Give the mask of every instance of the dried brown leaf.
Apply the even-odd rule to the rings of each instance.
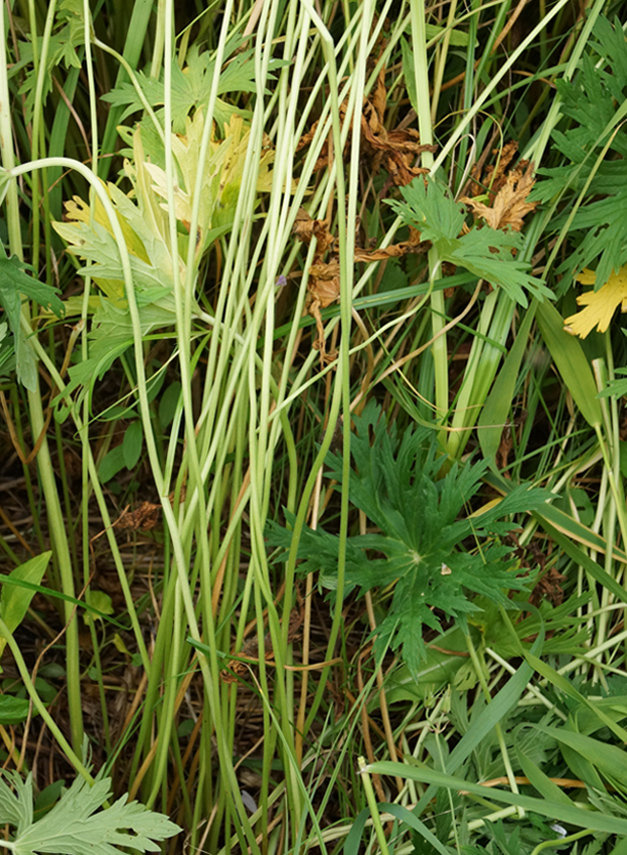
[[[355,262],[370,262],[386,260],[390,258],[398,258],[411,253],[417,253],[426,252],[429,246],[429,242],[420,242],[420,232],[414,229],[410,229],[410,240],[396,244],[383,248],[377,248],[370,250],[355,247]]]
[[[309,270],[309,276],[308,289],[314,300],[317,301],[322,308],[326,308],[339,299],[340,293],[340,267],[338,257],[333,257],[329,262],[325,262],[318,258],[315,259]]]
[[[478,162],[472,167],[471,174],[473,181],[470,191],[471,198],[488,192],[491,205],[497,193],[506,182],[505,171],[513,159],[518,149],[518,141],[512,140],[505,145],[502,149],[496,148],[492,150],[492,154],[497,155],[498,159],[496,167],[492,164],[487,166],[484,173],[483,168],[489,152],[484,151]]]
[[[317,255],[322,256],[327,250],[332,248],[335,242],[334,236],[329,232],[329,220],[313,220],[304,208],[300,208],[297,214],[293,228],[293,233],[296,238],[309,245],[312,238],[316,238],[317,244],[316,249]]]
[[[490,227],[496,229],[505,229],[510,226],[514,231],[520,231],[524,223],[524,217],[529,213],[535,210],[537,203],[528,203],[526,199],[534,184],[533,169],[533,164],[522,162],[516,168],[509,173],[503,185],[494,198],[493,203],[491,207],[468,197],[463,197],[459,200],[468,205],[475,218],[483,218]]]
[[[132,511],[129,505],[124,509],[118,518],[112,525],[118,529],[135,531],[139,530],[148,531],[154,528],[157,524],[161,507],[162,506],[145,501]]]

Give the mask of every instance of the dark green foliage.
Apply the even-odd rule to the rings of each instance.
[[[42,283],[32,275],[33,267],[20,261],[16,256],[7,257],[0,252],[0,305],[3,309],[10,329],[13,335],[13,342],[18,380],[32,391],[37,383],[37,372],[35,356],[20,326],[21,306],[24,297],[29,298],[45,308],[60,316],[64,314],[64,305],[58,297],[58,290]]]
[[[597,41],[590,41],[590,54],[583,56],[578,74],[570,80],[557,80],[556,84],[561,100],[561,114],[569,120],[568,129],[553,131],[554,146],[561,153],[560,166],[536,170],[547,178],[537,184],[530,198],[546,202],[562,195],[562,202],[575,202],[583,191],[584,201],[569,225],[569,231],[579,231],[568,257],[558,271],[572,276],[597,260],[595,289],[600,289],[612,273],[627,262],[627,220],[624,214],[627,204],[627,141],[621,128],[626,112],[627,69],[625,36],[618,18],[613,24],[605,18],[598,18],[593,31]],[[567,203],[562,220],[555,219],[556,228],[562,225],[573,209]],[[568,276],[564,285],[571,285]]]
[[[202,52],[195,46],[189,49],[186,59],[186,69],[180,69],[176,63],[172,68],[172,88],[171,92],[174,132],[185,133],[185,121],[191,110],[207,108],[215,72],[215,65],[208,52]],[[255,71],[251,50],[234,57],[221,73],[218,88],[218,95],[240,92],[256,92],[254,77]],[[122,120],[135,113],[143,110],[143,104],[133,84],[125,82],[102,97],[113,105],[124,108]],[[158,81],[143,72],[138,72],[138,81],[145,97],[154,109],[164,104],[164,85],[163,74]],[[217,98],[214,116],[220,131],[234,112],[245,116],[246,111],[238,109]]]
[[[478,609],[469,595],[480,594],[494,602],[508,605],[507,591],[524,589],[526,582],[511,555],[511,548],[502,544],[500,537],[512,527],[500,521],[510,514],[540,507],[549,495],[546,491],[517,488],[496,505],[475,518],[460,515],[479,491],[486,462],[463,466],[455,464],[446,472],[447,458],[440,455],[434,432],[408,427],[399,438],[394,425],[387,425],[376,402],[371,402],[357,418],[350,448],[354,464],[349,485],[350,500],[379,532],[347,538],[346,590],[358,589],[361,594],[374,588],[394,587],[387,616],[377,629],[377,645],[380,652],[388,644],[401,651],[412,673],[416,674],[425,652],[423,636],[425,627],[441,632],[443,619],[458,619],[465,628],[466,615]],[[315,531],[306,528],[299,543],[300,572],[321,571],[320,584],[332,590],[336,584],[340,537],[321,528]],[[290,548],[291,532],[275,524],[267,532],[271,545]],[[342,457],[330,454],[328,475],[342,488]],[[287,513],[288,525],[294,518]]]

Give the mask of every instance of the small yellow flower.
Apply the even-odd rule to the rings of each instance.
[[[613,272],[606,283],[598,291],[592,290],[577,297],[578,305],[587,307],[565,319],[565,330],[584,339],[596,327],[597,331],[602,333],[606,331],[617,307],[620,305],[622,314],[627,312],[627,264],[617,272]],[[594,285],[596,278],[595,272],[585,268],[575,280],[584,285]]]

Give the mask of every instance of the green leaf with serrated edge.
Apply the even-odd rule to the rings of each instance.
[[[19,626],[25,616],[35,592],[30,589],[20,586],[20,582],[24,581],[36,584],[40,584],[53,552],[49,551],[36,556],[16,568],[7,576],[0,574],[0,583],[10,579],[15,585],[2,585],[0,596],[0,616],[11,633]],[[6,638],[0,638],[0,658],[3,652],[7,642]]]
[[[21,301],[20,295],[23,295],[36,302],[43,308],[51,310],[60,318],[64,312],[64,305],[57,295],[59,290],[41,282],[28,272],[35,270],[32,266],[22,262],[14,255],[9,258],[2,253],[0,257],[0,301],[7,312],[10,324],[14,332],[16,323],[15,304],[19,308]],[[17,317],[17,325],[19,325],[19,317]]]
[[[410,427],[399,437],[394,425],[388,426],[376,402],[370,402],[354,420],[355,428],[351,443],[352,469],[349,483],[344,486],[342,457],[330,453],[327,459],[328,476],[349,492],[350,501],[379,529],[379,533],[351,536],[346,541],[346,592],[358,588],[362,593],[375,587],[394,586],[389,612],[377,628],[376,651],[388,644],[395,649],[402,648],[403,658],[414,676],[418,675],[425,653],[423,626],[440,631],[440,613],[457,619],[465,632],[467,615],[478,610],[469,594],[480,594],[493,602],[507,604],[506,590],[519,590],[526,585],[510,557],[511,547],[502,545],[500,539],[511,527],[500,521],[508,515],[542,507],[551,494],[519,487],[494,507],[474,517],[459,518],[477,492],[486,469],[486,462],[463,466],[457,463],[441,478],[445,458],[439,455],[435,433]],[[316,531],[304,527],[299,544],[300,573],[321,571],[320,584],[333,591],[336,581],[340,538],[320,527]],[[292,531],[270,522],[267,529],[269,544],[290,550]],[[460,546],[467,537],[474,537],[483,544],[475,554]],[[294,518],[286,511],[289,526]]]
[[[602,424],[601,406],[597,396],[597,390],[591,368],[579,341],[564,331],[564,319],[553,305],[545,302],[536,307],[536,316],[539,328],[546,345],[566,386],[582,415],[591,427],[596,427]]]
[[[582,828],[587,828],[597,831],[627,835],[627,819],[604,815],[600,813],[561,803],[522,795],[492,787],[488,790],[482,785],[443,773],[430,768],[389,761],[378,761],[367,766],[365,771],[374,774],[396,776],[428,784],[433,787],[465,791],[480,797],[520,807],[525,810]]]
[[[534,512],[535,517],[543,524],[548,523],[553,531],[555,530],[566,535],[570,542],[574,540],[591,549],[606,554],[608,547],[607,541],[603,537],[552,504],[545,504],[541,509]],[[486,483],[500,492],[506,494],[512,489],[512,482],[504,478],[497,472],[492,471],[486,473],[484,479]],[[627,554],[615,545],[612,549],[612,559],[627,564]],[[585,555],[579,550],[579,555]],[[608,585],[613,584],[609,580]],[[622,590],[619,585],[618,590]]]
[[[536,305],[534,301],[526,313],[523,321],[517,333],[514,343],[507,356],[482,409],[478,422],[477,433],[482,453],[491,465],[495,465],[495,456],[499,447],[502,433],[509,416],[519,373],[520,366],[527,347],[530,328],[534,318]]]
[[[16,774],[9,779],[17,791],[15,796],[0,779],[0,821],[18,827],[11,848],[18,855],[32,855],[34,851],[61,855],[120,855],[120,846],[128,847],[140,852],[154,852],[160,849],[158,842],[179,833],[181,829],[162,814],[152,812],[137,802],[127,803],[127,795],[123,796],[105,810],[98,810],[111,795],[111,782],[109,778],[98,779],[92,786],[82,779],[76,779],[54,807],[38,822],[32,823],[32,788],[30,776],[24,784]]]
[[[30,774],[24,782],[17,773],[3,771],[0,775],[0,821],[1,825],[10,824],[17,828],[17,834],[21,833],[33,823],[33,798],[32,779]],[[12,789],[5,783],[6,778],[11,785]]]
[[[538,279],[531,275],[529,265],[513,255],[511,250],[519,250],[522,246],[522,238],[519,233],[474,226],[465,234],[461,234],[465,223],[465,213],[461,205],[452,198],[447,190],[432,178],[426,181],[421,176],[400,189],[404,202],[394,200],[387,202],[402,219],[421,231],[421,240],[429,240],[437,250],[440,261],[446,261],[465,268],[478,277],[503,288],[513,300],[526,307],[527,303],[526,290],[540,300],[553,297],[552,292]]]
[[[174,133],[184,133],[186,117],[194,110],[205,107],[208,103],[215,74],[215,65],[209,51],[201,52],[197,46],[192,46],[187,54],[185,67],[181,69],[177,64],[173,65],[170,93]],[[255,81],[255,66],[252,60],[253,52],[249,50],[236,54],[220,72],[216,95],[230,94],[236,92],[255,92],[257,88]],[[127,116],[145,109],[132,83],[124,82],[101,97],[111,104],[126,108],[121,117],[121,123]],[[160,107],[164,102],[164,89],[163,74],[159,81],[141,71],[137,75],[137,81],[144,96],[153,107]],[[214,109],[214,119],[220,130],[235,112],[242,114],[243,110],[229,104],[221,98],[217,98]],[[275,79],[271,73],[268,78]]]
[[[574,273],[592,264],[598,272],[597,288],[607,281],[613,269],[618,270],[627,260],[627,222],[624,215],[627,175],[626,163],[627,149],[623,133],[617,132],[627,114],[627,106],[623,94],[627,81],[624,58],[624,35],[621,23],[616,19],[614,25],[600,15],[594,25],[593,31],[597,39],[588,41],[586,54],[580,59],[578,75],[556,81],[560,102],[560,112],[568,121],[567,129],[553,131],[554,148],[563,154],[560,167],[537,170],[548,178],[537,183],[529,199],[562,199],[563,221],[569,220],[568,229],[580,232],[569,248],[568,258],[556,271],[565,275],[566,284]],[[558,217],[554,223],[558,230],[563,224]],[[580,205],[572,217],[574,202]],[[586,194],[582,200],[579,195],[585,188]]]

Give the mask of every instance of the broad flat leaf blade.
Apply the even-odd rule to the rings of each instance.
[[[537,305],[536,316],[541,334],[566,386],[585,420],[593,427],[601,426],[602,420],[601,407],[597,395],[597,390],[590,365],[578,340],[564,331],[564,320],[555,307],[547,302]]]
[[[594,767],[609,779],[617,783],[620,787],[627,788],[627,753],[616,745],[607,744],[598,740],[575,731],[564,728],[558,728],[536,725],[536,728],[549,735],[578,753]]]
[[[627,731],[617,723],[600,708],[579,692],[568,680],[549,665],[531,653],[524,653],[525,657],[534,670],[550,682],[554,686],[568,696],[575,699],[585,706],[598,717],[600,721],[614,733],[623,743],[627,743]]]
[[[48,551],[37,556],[25,562],[16,568],[7,576],[0,574],[0,584],[7,578],[16,584],[2,585],[2,590],[0,596],[0,615],[11,633],[19,626],[27,611],[35,592],[32,588],[21,587],[19,583],[23,581],[39,585],[47,568],[52,552]],[[5,644],[0,643],[0,654]]]
[[[451,753],[447,761],[447,768],[450,773],[455,773],[462,765],[472,752],[486,737],[493,729],[495,725],[502,721],[516,703],[524,690],[533,674],[533,669],[527,662],[523,662],[517,670],[476,719],[472,722],[471,726]],[[432,784],[428,788],[413,811],[418,815],[425,809],[435,795],[436,787]],[[532,647],[533,653],[540,653],[544,642],[544,628],[542,628]]]
[[[508,418],[513,398],[520,367],[527,345],[529,332],[535,313],[535,303],[527,312],[519,330],[513,345],[506,358],[483,408],[479,419],[477,431],[481,449],[484,456],[493,467],[503,430]]]

